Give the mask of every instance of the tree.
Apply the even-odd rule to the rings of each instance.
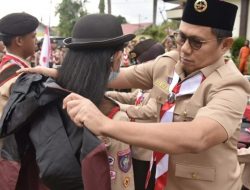
[[[239,63],[238,58],[241,47],[245,46],[244,45],[245,39],[244,37],[239,37],[235,39],[234,40],[233,44],[230,50],[232,58],[234,62],[237,66]]]
[[[111,7],[111,0],[107,0],[108,10],[108,14],[112,14]]]
[[[180,22],[178,21],[172,20],[174,21],[166,21],[160,25],[159,26],[155,25],[152,25],[144,30],[141,31],[137,34],[148,35],[155,40],[160,42],[169,34],[170,30],[177,30],[179,27]]]
[[[78,18],[87,14],[87,11],[83,9],[83,5],[81,1],[82,0],[62,0],[62,1],[56,8],[56,15],[59,14],[59,23],[58,28],[60,35],[65,37],[70,36],[71,36],[71,32],[75,23]]]
[[[120,15],[118,15],[117,18],[120,24],[126,24],[127,22],[126,18]]]
[[[99,3],[99,7],[98,5],[99,11],[100,14],[104,14],[105,12],[105,1],[104,0],[100,0]]]

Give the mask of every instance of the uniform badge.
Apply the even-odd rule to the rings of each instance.
[[[126,173],[130,170],[131,166],[131,153],[130,149],[126,149],[128,150],[120,151],[117,153],[118,160],[118,163],[119,169],[125,173]]]
[[[194,5],[194,9],[198,12],[200,13],[206,11],[206,10],[208,6],[207,1],[205,0],[196,0],[196,1]]]
[[[129,177],[125,177],[123,181],[123,186],[126,188],[128,188],[130,183],[130,178]]]
[[[168,102],[170,103],[174,103],[176,99],[175,93],[171,92],[168,94]]]
[[[170,85],[172,83],[173,79],[172,77],[167,77],[167,83]]]
[[[111,180],[115,180],[116,178],[116,172],[114,171],[110,171],[110,174]]]
[[[158,80],[153,84],[164,91],[168,91],[169,85],[167,81],[162,80]]]
[[[110,166],[114,165],[115,160],[116,159],[111,156],[108,156],[108,161]]]

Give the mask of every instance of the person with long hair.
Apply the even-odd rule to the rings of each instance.
[[[115,80],[110,83],[109,88],[129,88],[133,87],[146,88],[157,88],[163,93],[155,98],[162,105],[158,110],[158,116],[160,123],[142,123],[113,121],[104,116],[94,105],[90,100],[73,93],[64,99],[64,107],[74,122],[80,127],[86,127],[96,134],[110,136],[131,144],[154,150],[154,158],[156,162],[156,189],[174,190],[185,189],[219,190],[240,189],[242,184],[240,167],[237,155],[237,146],[243,114],[247,104],[247,98],[250,92],[249,82],[244,78],[232,61],[225,63],[224,55],[231,47],[233,43],[232,33],[237,11],[237,6],[226,1],[214,0],[187,0],[184,9],[176,40],[179,47],[180,59],[170,73],[162,71],[161,75],[155,75],[154,70],[157,66],[146,69],[142,64],[135,67],[123,69]]]
[[[90,99],[100,108],[104,114],[113,119],[124,120],[129,120],[125,113],[119,111],[119,106],[114,102],[104,97],[107,83],[115,78],[119,70],[122,51],[127,42],[134,38],[133,34],[123,35],[121,26],[115,17],[111,15],[105,15],[93,14],[82,17],[78,20],[75,25],[72,32],[72,36],[64,40],[65,45],[69,48],[61,67],[58,72],[56,80],[37,74],[29,74],[21,75],[13,87],[13,92],[4,110],[3,116],[0,125],[0,136],[7,136],[13,133],[18,137],[7,144],[3,150],[11,156],[14,156],[12,151],[17,155],[21,154],[20,159],[21,163],[26,159],[28,151],[33,159],[28,163],[35,163],[39,169],[39,175],[46,186],[52,189],[72,189],[76,190],[85,189],[98,189],[101,187],[106,190],[113,189],[134,189],[133,171],[130,148],[128,144],[120,142],[110,138],[102,137],[97,138],[87,130],[78,130],[62,108],[62,99],[70,92],[75,92]],[[101,143],[100,139],[105,143]],[[29,189],[26,185],[25,189]]]

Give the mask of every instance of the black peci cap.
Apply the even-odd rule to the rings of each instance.
[[[187,0],[187,2],[185,6],[182,18],[183,21],[191,24],[205,26],[232,31],[233,29],[234,24],[237,11],[238,7],[236,5],[226,2],[222,0]]]
[[[13,13],[9,14],[0,19],[0,35],[7,36],[19,36],[27,34],[32,32],[35,31],[38,26],[39,22],[35,17],[29,14],[25,13]]]

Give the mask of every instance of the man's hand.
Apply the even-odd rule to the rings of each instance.
[[[99,110],[90,100],[83,97],[77,94],[73,93],[72,93],[66,97],[63,102],[63,108],[67,110],[68,114],[72,120],[77,126],[81,127],[85,126],[91,130],[91,131],[97,135],[102,135],[102,130],[104,126],[108,126],[107,123],[109,123],[111,120],[102,114]]]

